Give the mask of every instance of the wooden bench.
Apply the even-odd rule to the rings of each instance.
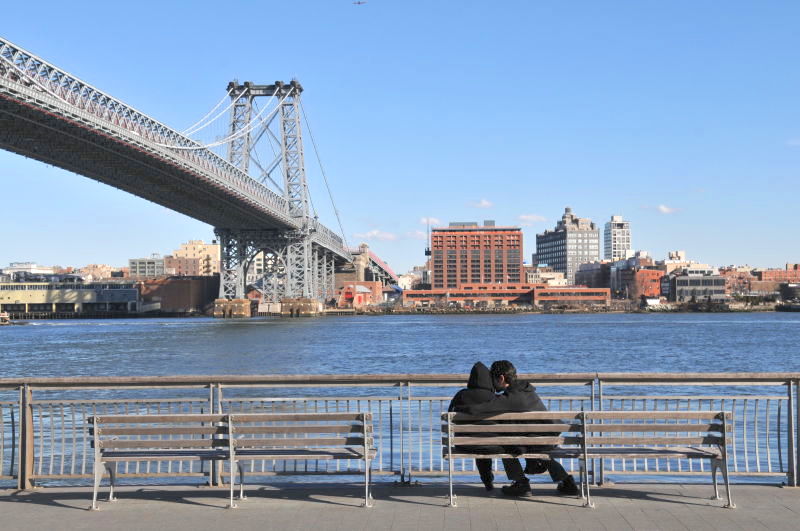
[[[460,458],[534,458],[547,460],[561,458],[580,458],[582,454],[583,427],[582,412],[547,412],[508,413],[492,415],[472,415],[450,412],[442,414],[442,424],[444,457],[448,462],[449,494],[449,506],[457,507],[457,500],[453,492],[453,460]],[[521,447],[559,445],[556,449],[533,453],[498,453],[488,454],[472,451],[471,446],[499,446],[508,447]]]
[[[556,411],[552,412],[531,412],[476,416],[459,413],[443,413],[442,418],[444,457],[448,462],[450,505],[457,506],[453,492],[453,460],[459,458],[503,458],[512,457],[545,459],[576,458],[580,461],[581,496],[588,507],[594,507],[589,490],[588,463],[591,459],[621,458],[626,459],[709,459],[715,498],[720,500],[716,472],[721,469],[725,483],[728,501],[725,507],[733,508],[727,466],[727,436],[730,432],[730,413],[718,411],[617,411],[595,412]],[[512,446],[560,445],[557,449],[536,453],[525,453],[518,455],[507,453],[485,454],[468,450],[470,446]]]
[[[89,417],[88,421],[92,426],[90,430],[93,437],[92,444],[94,451],[94,485],[91,509],[98,510],[97,497],[104,469],[108,471],[110,478],[109,502],[117,500],[114,494],[117,464],[121,462],[200,461],[222,461],[231,459],[229,440],[231,427],[227,415],[213,414],[159,414],[153,415],[104,415]],[[231,481],[230,506],[234,507],[233,486]]]
[[[374,440],[371,413],[314,413],[276,414],[244,413],[230,415],[230,421],[233,425],[232,465],[237,465],[240,479],[240,499],[244,499],[245,468],[243,462],[259,460],[298,460],[303,461],[336,460],[364,460],[364,507],[372,506],[370,463],[375,456]]]
[[[110,478],[109,502],[115,500],[116,467],[119,462],[166,461],[228,461],[230,466],[230,502],[228,507],[234,508],[235,475],[238,467],[240,482],[239,498],[244,499],[244,485],[245,469],[241,462],[256,460],[310,460],[355,459],[364,461],[365,489],[365,506],[371,507],[370,476],[370,463],[376,452],[373,443],[371,413],[336,413],[245,414],[105,415],[90,417],[95,461],[92,509],[97,509],[97,496],[104,469],[108,471]]]
[[[584,426],[585,430],[582,462],[593,459],[707,459],[710,463],[715,499],[720,499],[717,481],[717,471],[721,470],[726,488],[727,508],[736,508],[732,500],[728,475],[727,440],[732,430],[730,425],[731,413],[720,411],[594,411],[585,413]],[[584,479],[586,494],[586,505],[593,507],[588,480]]]

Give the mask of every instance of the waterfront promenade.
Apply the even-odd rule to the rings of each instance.
[[[287,485],[254,487],[235,510],[224,509],[227,501],[224,489],[171,486],[121,487],[117,503],[102,502],[100,511],[88,511],[92,491],[87,488],[51,488],[28,491],[0,490],[0,523],[4,529],[182,529],[209,529],[349,530],[499,530],[508,531],[532,529],[541,530],[770,530],[797,529],[797,520],[800,516],[800,490],[775,486],[738,484],[733,488],[737,509],[723,509],[719,501],[708,499],[711,489],[709,484],[619,484],[593,489],[596,509],[583,508],[578,498],[556,496],[552,485],[535,483],[533,498],[511,499],[485,493],[481,485],[461,484],[457,489],[459,508],[446,507],[447,484],[400,486],[384,484],[374,488],[375,506],[369,509],[360,507],[361,486],[357,485],[316,485],[310,488]]]

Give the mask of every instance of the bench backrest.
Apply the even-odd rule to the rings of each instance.
[[[713,445],[725,447],[727,437],[732,431],[730,421],[733,415],[729,412],[715,411],[587,411],[585,415],[586,427],[586,442],[588,446],[599,445],[641,445],[692,446]]]
[[[355,412],[353,413],[293,413],[287,414],[265,413],[234,413],[229,416],[229,421],[233,427],[234,444],[236,449],[244,449],[305,447],[312,448],[316,447],[335,448],[343,447],[358,448],[370,448],[374,447],[372,416],[370,412]]]
[[[146,415],[102,415],[89,417],[88,422],[92,425],[89,432],[93,435],[92,446],[97,449],[129,451],[170,450],[190,449],[207,450],[226,448],[230,428],[227,415],[213,414],[148,414]]]
[[[452,447],[461,446],[499,445],[506,446],[539,446],[554,445],[565,446],[580,445],[582,438],[582,412],[570,411],[549,411],[539,412],[508,413],[489,415],[472,415],[450,412],[442,414],[443,445]]]
[[[234,448],[347,447],[372,448],[374,444],[372,421],[372,414],[368,412],[352,413],[328,413],[264,414],[257,413],[223,414],[110,415],[89,416],[90,432],[93,436],[92,446],[96,449],[130,451],[173,450],[189,449],[206,450],[229,449],[232,440]]]

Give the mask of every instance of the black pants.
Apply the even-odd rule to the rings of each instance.
[[[515,458],[504,458],[502,461],[508,479],[512,481],[529,481],[525,475],[519,459]],[[545,461],[547,470],[553,482],[558,482],[566,479],[569,475],[560,463],[554,460]]]

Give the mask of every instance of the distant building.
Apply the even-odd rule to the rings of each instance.
[[[120,282],[106,282],[84,283],[72,281],[68,282],[17,282],[0,284],[0,311],[22,314],[31,313],[47,314],[52,313],[82,313],[86,314],[105,313],[132,313],[138,311],[139,299],[139,290],[136,283],[130,281]]]
[[[491,220],[485,220],[483,227],[474,222],[453,222],[446,228],[433,228],[431,235],[432,269],[431,280],[433,290],[458,288],[465,284],[513,284],[522,282],[522,263],[523,233],[519,227],[499,227]]]
[[[139,258],[129,259],[129,265],[130,277],[135,278],[154,278],[164,276],[167,274],[165,267],[165,261],[159,254],[155,253],[148,258]]]
[[[525,276],[525,282],[532,284],[540,284],[552,286],[562,286],[569,285],[563,272],[554,272],[552,268],[553,267],[533,265],[533,266],[524,266]]]
[[[26,273],[30,275],[51,275],[56,273],[53,267],[43,266],[39,265],[34,262],[11,262],[8,267],[2,268],[2,273],[13,276],[16,273]]]
[[[623,220],[622,216],[613,215],[610,221],[605,223],[604,238],[604,259],[614,261],[628,258],[632,253],[632,248],[630,222]]]
[[[794,283],[800,282],[800,264],[787,263],[785,269],[777,269],[755,270],[753,273],[759,281]]]
[[[570,307],[602,306],[606,307],[610,305],[610,290],[607,288],[590,288],[579,286],[553,287],[548,286],[534,288],[532,292],[533,306],[543,308],[571,306]]]
[[[611,263],[605,260],[602,261],[598,261],[580,264],[575,274],[575,284],[595,288],[610,288],[610,269]]]
[[[661,278],[662,295],[666,295],[670,301],[682,303],[691,302],[723,302],[729,299],[726,293],[726,282],[724,277],[720,275],[712,268],[688,267],[681,270],[674,271]]]
[[[411,290],[404,291],[402,295],[403,306],[410,307],[451,307],[474,308],[492,308],[505,307],[511,305],[532,305],[532,289],[537,286],[526,284],[476,284],[466,284],[458,288],[449,289]]]
[[[79,274],[91,280],[100,280],[112,277],[112,272],[119,269],[105,264],[89,264],[77,270]]]
[[[176,275],[187,276],[210,276],[220,272],[220,245],[215,243],[207,244],[200,240],[191,240],[187,243],[182,243],[179,249],[175,250],[170,257],[165,257],[165,269],[174,269]]]
[[[567,280],[571,284],[575,283],[575,275],[580,264],[596,261],[600,259],[599,231],[594,223],[588,218],[579,218],[573,214],[571,208],[567,207],[564,214],[553,231],[548,230],[536,236],[536,258],[539,264],[545,264],[551,267],[556,271],[564,273]]]

